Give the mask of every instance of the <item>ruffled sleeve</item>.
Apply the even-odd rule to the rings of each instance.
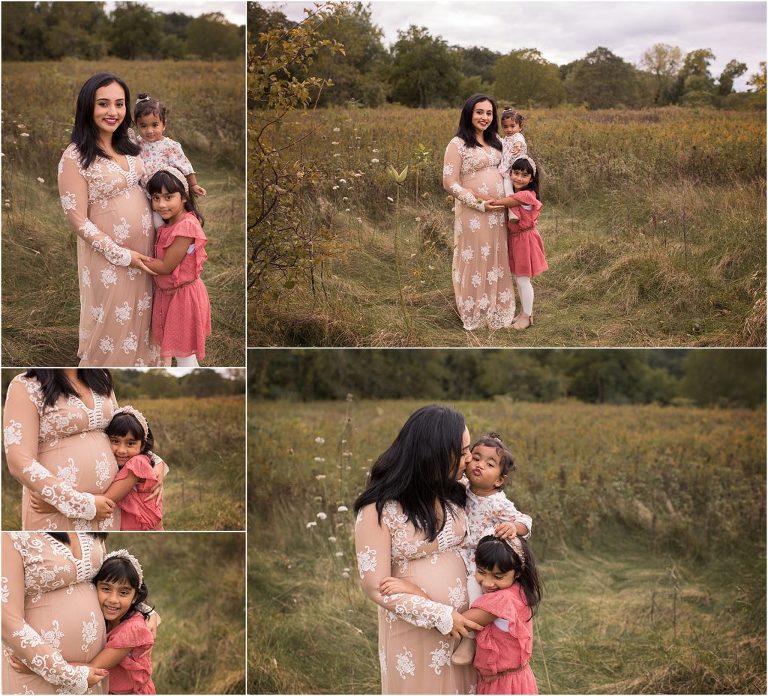
[[[477,635],[478,649],[482,649],[485,658],[483,661],[491,673],[510,667],[515,668],[528,661],[532,653],[532,631],[533,623],[520,585],[516,583],[508,589],[484,594],[472,603],[472,607],[483,610],[508,623],[505,632],[494,623],[486,627]],[[492,633],[497,630],[508,633],[510,638],[518,643],[519,655],[518,660],[505,649],[503,642],[497,641]],[[515,664],[509,665],[510,657]]]
[[[429,600],[421,596],[402,593],[386,596],[382,595],[379,590],[379,584],[383,578],[392,575],[391,554],[392,542],[389,529],[384,523],[379,521],[375,504],[370,504],[359,511],[355,527],[355,536],[358,571],[364,591],[372,601],[407,622],[421,628],[436,628],[444,635],[449,634],[453,627],[453,607]]]
[[[167,250],[170,246],[176,237],[185,237],[193,239],[194,249],[192,254],[194,254],[195,266],[194,272],[195,276],[199,276],[202,272],[204,264],[208,257],[205,247],[208,241],[203,229],[194,213],[189,212],[182,220],[175,224],[162,229],[159,237],[156,243],[156,256],[159,250]]]
[[[167,139],[168,145],[166,152],[169,164],[177,169],[186,176],[195,172],[191,163],[184,153],[181,144],[171,139]]]
[[[484,201],[479,201],[472,191],[461,186],[460,178],[462,159],[462,153],[460,147],[464,147],[463,143],[460,138],[456,137],[451,140],[446,149],[444,157],[443,178],[443,185],[444,189],[464,205],[477,210],[481,212],[485,212],[485,205]]]
[[[130,458],[118,472],[115,477],[114,481],[122,480],[126,478],[128,473],[132,473],[138,478],[153,481],[157,481],[158,477],[147,455],[138,455]]]
[[[108,262],[114,265],[128,267],[131,261],[131,254],[129,250],[120,246],[90,220],[88,216],[88,183],[79,160],[79,151],[72,143],[64,152],[59,163],[58,172],[58,181],[60,201],[68,221],[73,231],[95,250],[104,255]]]
[[[107,637],[106,648],[123,649],[149,648],[153,645],[154,641],[152,634],[147,626],[143,615],[137,612],[128,619],[122,622],[108,633]]]
[[[8,466],[11,475],[29,490],[38,494],[67,518],[91,520],[96,516],[95,496],[89,493],[77,491],[70,483],[54,475],[37,460],[39,443],[40,413],[37,407],[43,408],[43,396],[38,380],[20,375],[13,379],[8,388],[3,416],[4,444]]]
[[[511,208],[519,219],[519,230],[523,231],[534,228],[538,219],[542,204],[537,198],[533,191],[525,190],[514,194],[514,199],[520,202],[520,206]]]
[[[2,604],[2,640],[4,648],[20,660],[34,672],[51,684],[61,688],[56,693],[85,694],[88,688],[87,681],[90,669],[86,666],[76,667],[68,663],[57,649],[47,643],[39,633],[25,621],[25,571],[22,553],[31,555],[30,550],[26,548],[27,539],[37,539],[37,534],[31,537],[29,533],[3,533],[2,538],[2,572],[0,600]]]

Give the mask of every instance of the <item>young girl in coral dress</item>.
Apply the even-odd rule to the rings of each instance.
[[[155,686],[151,678],[152,672],[151,654],[154,638],[146,623],[146,605],[142,604],[147,597],[149,591],[143,581],[143,571],[138,560],[124,548],[106,555],[103,564],[93,580],[107,628],[107,640],[105,648],[92,662],[91,666],[106,667],[109,671],[109,694],[156,694]]]
[[[153,210],[159,214],[165,223],[159,228],[155,246],[155,259],[148,261],[147,266],[156,273],[152,315],[152,331],[166,366],[170,366],[173,357],[178,367],[199,367],[198,359],[205,358],[205,338],[211,334],[211,314],[208,293],[200,277],[207,254],[205,250],[207,239],[202,227],[203,222],[187,180],[179,170],[173,167],[167,167],[153,174],[147,184],[147,191],[151,196]]]
[[[512,324],[512,328],[519,330],[525,329],[533,324],[533,306],[534,294],[531,278],[547,270],[548,266],[544,253],[543,242],[536,226],[542,205],[539,194],[539,180],[535,162],[525,154],[514,160],[510,168],[510,175],[515,193],[502,199],[490,201],[491,206],[504,206],[514,211],[514,218],[510,217],[508,224],[508,251],[510,268],[515,278],[523,309]]]
[[[126,406],[116,410],[105,430],[118,464],[119,470],[112,483],[105,493],[106,497],[114,501],[121,510],[121,531],[162,531],[163,504],[161,495],[147,501],[147,496],[158,482],[158,477],[154,469],[153,453],[154,439],[146,419],[143,414],[131,406]]]

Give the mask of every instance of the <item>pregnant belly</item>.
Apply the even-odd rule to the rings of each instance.
[[[55,475],[67,481],[78,491],[96,494],[102,493],[109,487],[117,472],[117,465],[106,435],[100,431],[89,431],[60,439],[54,446],[46,448],[41,447],[38,457],[41,464]]]
[[[435,601],[453,606],[460,611],[468,608],[468,599],[466,587],[466,569],[463,561],[457,551],[446,551],[415,560],[410,560],[403,573],[396,565],[393,574],[399,577],[405,577],[424,589],[430,597]]]
[[[45,642],[59,650],[66,661],[73,662],[88,662],[102,650],[106,643],[106,631],[104,619],[99,607],[95,587],[89,582],[83,582],[70,587],[43,593],[38,602],[33,602],[32,596],[25,599],[25,618],[28,624],[40,634]]]

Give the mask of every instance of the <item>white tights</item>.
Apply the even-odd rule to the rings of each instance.
[[[200,367],[195,354],[193,354],[187,357],[175,357],[176,361],[177,367]],[[167,367],[171,365],[171,358],[166,358],[165,362]]]
[[[522,276],[515,276],[523,311],[527,315],[532,316],[533,310],[534,292],[530,277]]]

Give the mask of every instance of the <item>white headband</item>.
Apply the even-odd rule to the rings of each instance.
[[[114,411],[113,417],[118,414],[123,413],[129,414],[135,417],[139,422],[144,432],[144,439],[146,440],[149,435],[149,429],[147,420],[142,413],[129,404]]]
[[[517,554],[521,562],[521,567],[525,567],[526,559],[522,543],[520,537],[516,536],[511,538],[500,538],[495,535],[495,529],[492,527],[488,527],[484,531],[481,537],[492,536],[496,539],[505,543]]]
[[[125,549],[121,549],[108,553],[104,558],[104,562],[111,558],[117,557],[127,559],[132,565],[137,573],[140,586],[143,582],[143,571],[139,562],[136,557],[129,553],[129,551]]]
[[[514,159],[510,168],[510,169],[514,169],[514,164],[519,160],[524,160],[528,161],[531,165],[533,169],[533,175],[536,176],[536,166],[535,162],[531,158],[526,155],[520,155]]]
[[[168,166],[158,171],[163,171],[171,175],[180,180],[184,188],[185,193],[189,196],[189,191],[188,184],[187,180],[180,170],[172,166]]]

